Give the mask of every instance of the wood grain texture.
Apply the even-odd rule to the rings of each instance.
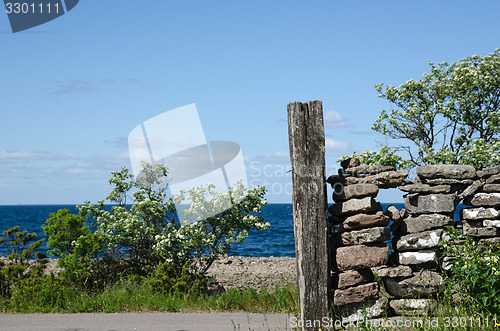
[[[314,321],[331,316],[331,293],[329,259],[329,243],[327,229],[327,206],[325,164],[325,140],[323,118],[322,102],[317,100],[305,103],[295,102],[290,103],[287,108],[288,112],[289,144],[292,169],[293,193],[293,211],[299,297],[300,314],[299,318],[303,321]],[[310,330],[306,326],[305,330]]]

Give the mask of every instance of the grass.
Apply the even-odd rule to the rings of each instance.
[[[31,297],[15,292],[10,299],[0,298],[0,311],[7,313],[67,313],[100,312],[104,313],[127,312],[235,312],[258,313],[289,313],[297,315],[298,309],[298,302],[296,286],[291,285],[283,286],[271,291],[265,288],[260,291],[250,288],[230,289],[226,292],[219,294],[201,294],[177,293],[166,295],[154,291],[145,278],[130,278],[116,284],[103,292],[93,294],[71,291],[63,291],[57,300],[49,300],[43,294]],[[478,330],[500,330],[500,318],[483,311],[478,307],[456,306],[452,301],[440,300],[438,307],[431,315],[410,315],[398,317],[376,319],[376,324],[360,324],[358,330],[451,330],[455,329]]]
[[[250,288],[236,288],[220,294],[195,294],[187,293],[161,294],[154,290],[147,278],[130,277],[99,293],[87,293],[74,291],[65,287],[58,287],[56,282],[46,282],[32,292],[14,292],[11,298],[0,298],[0,312],[11,313],[86,313],[155,312],[234,312],[257,313],[288,313],[298,316],[298,303],[297,290],[295,286],[289,285],[270,290],[264,288],[260,291]],[[432,315],[415,315],[409,314],[405,316],[375,319],[370,324],[362,323],[353,329],[366,330],[451,330],[455,329],[478,330],[500,330],[500,319],[478,306],[465,306],[440,298],[438,304],[438,308],[432,311]]]
[[[0,311],[12,313],[65,313],[98,312],[110,313],[121,312],[223,312],[276,313],[292,313],[298,311],[298,298],[295,286],[290,285],[279,287],[272,291],[265,288],[260,291],[250,288],[230,289],[226,292],[219,294],[201,294],[177,293],[165,295],[154,291],[145,279],[135,279],[131,278],[120,282],[106,290],[100,293],[91,294],[69,290],[62,289],[55,299],[43,294],[43,290],[28,295],[24,293],[14,293],[11,299],[0,298]]]

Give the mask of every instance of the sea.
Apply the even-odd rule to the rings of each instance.
[[[269,204],[262,209],[261,215],[266,222],[270,222],[271,228],[267,230],[251,230],[244,242],[235,244],[227,255],[237,256],[260,257],[280,257],[284,256],[295,257],[292,204]],[[42,251],[47,252],[46,244],[47,238],[42,227],[51,214],[56,212],[60,209],[67,209],[73,213],[77,213],[76,205],[0,205],[0,233],[10,228],[18,225],[21,230],[26,230],[30,233],[34,232],[37,234],[36,239],[45,238],[44,245]],[[455,221],[459,216],[459,211],[465,206],[459,205],[455,214]],[[400,209],[404,208],[404,204],[400,203],[392,203],[396,208]],[[387,203],[381,203],[384,210],[391,204]]]

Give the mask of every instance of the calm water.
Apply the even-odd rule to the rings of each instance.
[[[294,244],[293,227],[292,204],[270,204],[262,209],[262,215],[266,221],[271,223],[271,228],[266,231],[251,231],[248,237],[244,243],[240,243],[231,250],[230,255],[255,256],[294,256]],[[78,213],[74,205],[20,205],[16,206],[0,206],[0,233],[14,226],[20,225],[20,230],[26,230],[30,233],[34,232],[37,233],[37,239],[46,238],[44,231],[41,227],[49,217],[50,213],[53,213],[60,209],[68,209],[73,213]],[[45,245],[43,250],[46,251]]]
[[[231,255],[252,256],[295,256],[294,243],[292,204],[270,204],[262,209],[262,215],[266,221],[271,223],[271,228],[266,231],[250,231],[249,235],[243,243],[240,243],[233,247],[229,254]],[[49,214],[63,208],[69,209],[70,212],[77,213],[74,205],[22,205],[20,206],[0,206],[0,232],[14,226],[19,225],[21,230],[26,230],[37,233],[37,239],[46,237],[41,227],[49,216]],[[464,207],[460,204],[454,219],[458,218],[459,210]],[[399,209],[404,208],[404,204],[393,204]],[[389,204],[382,204],[384,211]]]

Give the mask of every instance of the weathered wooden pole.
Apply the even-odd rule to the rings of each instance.
[[[325,162],[325,139],[323,117],[322,102],[317,100],[305,103],[295,102],[288,104],[288,122],[290,155],[292,167],[293,195],[293,209],[294,227],[300,314],[298,318],[304,326],[304,330],[317,330],[318,327],[307,327],[308,324],[317,323],[323,319],[331,316],[331,295],[329,259],[329,245],[327,223],[327,208]]]

